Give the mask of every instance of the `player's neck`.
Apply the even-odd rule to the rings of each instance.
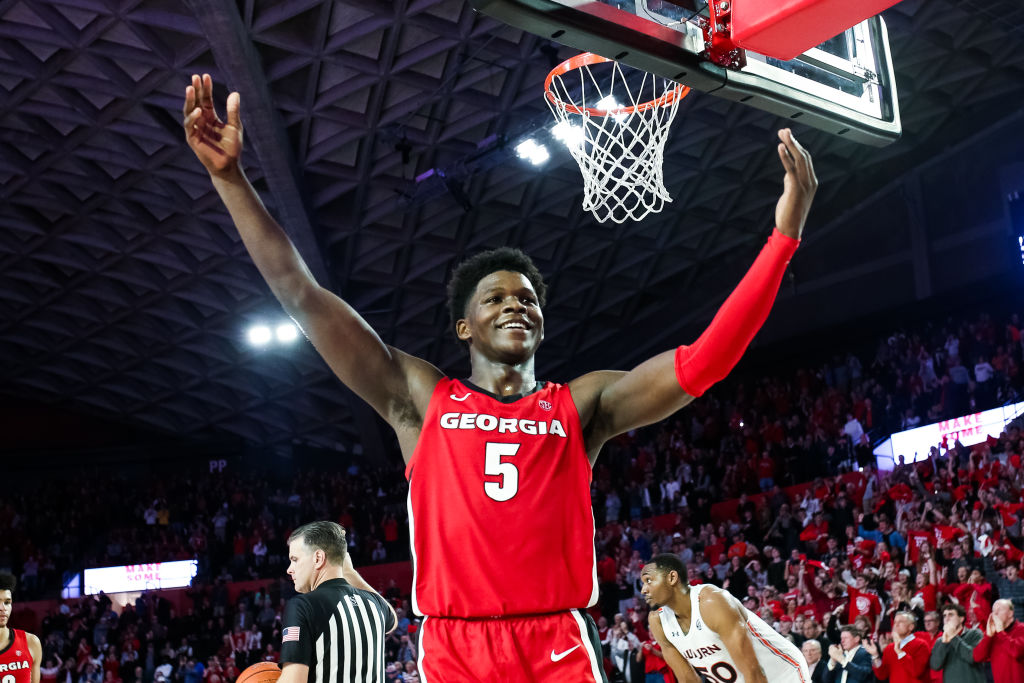
[[[2,650],[10,644],[12,636],[12,632],[10,627],[0,627],[0,650]]]
[[[692,610],[690,590],[684,590],[680,589],[675,591],[672,597],[667,604],[681,621],[686,622],[690,620]]]
[[[533,356],[520,364],[512,365],[489,359],[477,354],[471,354],[472,371],[469,381],[481,388],[498,396],[520,395],[533,390],[536,384]]]

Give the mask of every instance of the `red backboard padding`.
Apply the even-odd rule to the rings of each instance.
[[[835,36],[847,29],[871,17],[896,4],[900,0],[733,0],[731,38],[740,47],[760,54],[785,60],[791,59]]]

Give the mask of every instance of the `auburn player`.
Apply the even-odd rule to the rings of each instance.
[[[13,607],[13,592],[16,586],[16,578],[10,573],[0,573],[0,682],[5,683],[40,683],[42,653],[41,644],[36,635],[8,627]]]
[[[681,683],[699,683],[702,679],[716,683],[809,683],[810,676],[804,656],[791,642],[777,633],[726,591],[709,584],[690,586],[685,580],[686,568],[676,555],[663,554],[654,557],[641,571],[642,595],[655,610],[649,614],[649,628],[662,649],[662,655]]]
[[[517,250],[502,249],[475,256],[456,269],[448,289],[453,331],[469,351],[472,371],[468,379],[451,379],[429,363],[386,344],[349,305],[315,281],[283,230],[264,208],[239,164],[242,142],[239,94],[228,95],[226,122],[215,114],[210,76],[194,76],[186,91],[183,123],[188,144],[209,173],[257,267],[287,312],[293,317],[338,377],[382,416],[396,432],[407,468],[411,536],[415,562],[414,609],[427,616],[420,632],[420,672],[426,682],[603,680],[599,646],[593,621],[579,611],[597,601],[594,530],[589,491],[591,468],[604,442],[620,433],[667,418],[729,373],[769,313],[785,269],[799,241],[817,184],[810,157],[787,129],[779,132],[778,152],[785,172],[784,190],[776,208],[776,227],[756,262],[695,344],[667,350],[629,371],[596,371],[561,385],[536,379],[534,356],[544,336],[545,284],[530,259]]]

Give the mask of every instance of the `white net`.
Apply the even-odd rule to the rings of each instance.
[[[584,182],[583,208],[593,214],[598,221],[640,221],[649,214],[661,211],[666,203],[672,201],[663,183],[663,155],[668,133],[680,100],[690,91],[687,87],[639,70],[630,69],[629,78],[618,63],[586,52],[563,63],[550,74],[546,86],[546,100],[557,122],[553,134],[565,144],[580,167]]]

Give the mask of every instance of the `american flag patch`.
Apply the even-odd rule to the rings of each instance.
[[[282,643],[287,642],[293,641],[298,642],[300,630],[298,626],[291,626],[283,629],[282,634]]]

